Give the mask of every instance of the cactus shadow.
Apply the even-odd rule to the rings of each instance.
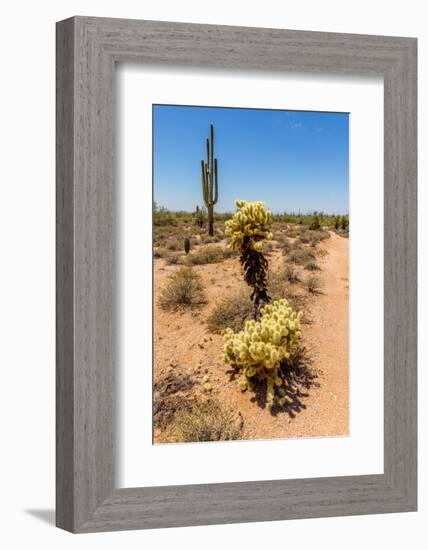
[[[253,387],[254,394],[250,400],[263,409],[270,406],[270,410],[271,416],[277,416],[281,414],[287,414],[290,418],[294,418],[301,412],[307,408],[305,401],[309,396],[311,388],[320,387],[319,379],[319,373],[313,367],[313,359],[308,349],[303,346],[299,346],[292,354],[289,360],[283,362],[280,367],[280,376],[283,380],[283,384],[282,388],[285,394],[286,403],[282,405],[275,403],[271,406],[266,402],[266,382],[260,382]]]

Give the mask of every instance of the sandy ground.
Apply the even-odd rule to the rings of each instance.
[[[348,432],[348,240],[331,232],[331,237],[321,244],[328,252],[326,256],[317,260],[321,267],[320,277],[323,283],[322,293],[310,297],[304,309],[308,323],[303,324],[302,337],[313,358],[313,366],[318,374],[317,385],[310,388],[300,400],[301,405],[297,412],[284,411],[274,416],[268,408],[263,408],[254,401],[252,392],[240,392],[237,382],[230,380],[229,367],[224,365],[221,356],[223,336],[209,333],[205,321],[212,307],[225,296],[225,291],[234,291],[243,286],[239,261],[234,257],[219,263],[193,267],[202,277],[208,303],[199,310],[179,312],[164,312],[157,304],[160,290],[166,282],[168,276],[177,266],[167,266],[163,259],[156,259],[154,266],[154,381],[159,380],[173,369],[178,374],[189,374],[196,382],[193,392],[202,394],[203,376],[207,374],[213,387],[212,395],[238,413],[243,420],[242,439],[262,439],[343,435]],[[274,251],[269,259],[271,269],[283,261],[280,251]],[[155,430],[154,438],[156,442],[160,440],[160,430]]]

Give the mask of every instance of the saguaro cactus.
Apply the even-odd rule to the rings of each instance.
[[[214,221],[214,206],[218,200],[218,165],[217,160],[214,156],[214,128],[212,124],[210,126],[210,138],[206,139],[207,158],[206,162],[201,159],[202,185],[203,198],[208,214],[208,231],[210,236],[213,236],[214,231],[213,227]]]

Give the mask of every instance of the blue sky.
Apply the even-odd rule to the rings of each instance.
[[[345,113],[333,113],[202,107],[153,105],[154,181],[154,200],[160,205],[172,210],[194,211],[196,205],[203,206],[200,161],[206,157],[205,140],[209,133],[209,125],[214,123],[215,139],[215,155],[218,159],[219,187],[219,200],[215,208],[217,212],[235,211],[234,199],[261,200],[274,212],[309,212],[314,210],[340,214],[348,213],[349,163],[349,116]]]

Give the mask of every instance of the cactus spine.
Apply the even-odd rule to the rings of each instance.
[[[207,159],[205,163],[202,159],[201,162],[202,188],[203,198],[208,214],[208,227],[209,235],[213,237],[214,231],[213,227],[214,219],[214,206],[218,200],[218,165],[217,160],[214,156],[214,128],[212,124],[210,126],[210,138],[206,138]]]

